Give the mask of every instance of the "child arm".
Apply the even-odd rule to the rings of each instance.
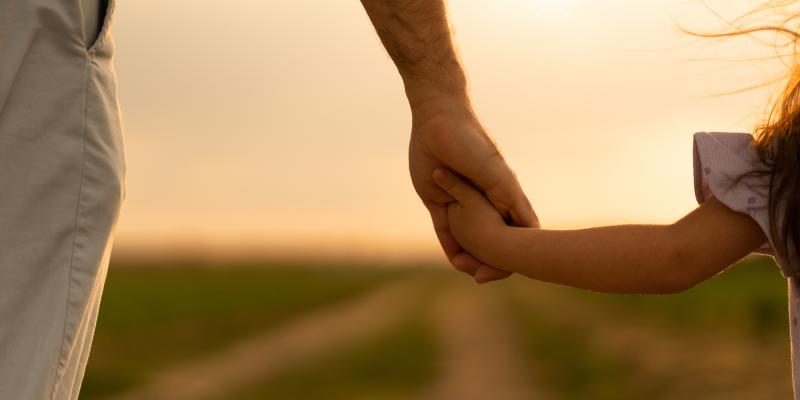
[[[766,239],[760,227],[749,216],[733,211],[717,200],[712,198],[678,221],[667,225],[624,225],[572,230],[552,230],[510,227],[506,225],[481,193],[445,170],[434,174],[434,180],[458,201],[449,206],[449,218],[454,235],[461,245],[484,262],[539,280],[597,291],[620,293],[674,293],[688,289],[716,274],[759,247]]]

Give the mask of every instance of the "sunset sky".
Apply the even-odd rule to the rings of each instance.
[[[408,251],[430,252],[437,247],[428,217],[412,189],[406,161],[410,116],[398,76],[357,0],[232,0],[221,2],[137,0],[119,3],[114,27],[121,102],[126,130],[128,195],[116,236],[119,247],[192,244],[208,249],[244,245],[271,251],[294,251],[309,248],[341,254],[404,254]],[[670,222],[695,207],[692,183],[692,134],[697,131],[750,131],[766,110],[772,87],[729,96],[714,96],[773,79],[782,67],[779,62],[752,61],[775,52],[757,41],[744,38],[724,42],[696,39],[678,31],[677,24],[710,32],[726,26],[699,1],[655,0],[453,0],[448,3],[456,42],[469,77],[475,109],[516,172],[545,227],[568,228],[601,224]],[[747,10],[754,2],[718,1],[705,3],[729,18]]]

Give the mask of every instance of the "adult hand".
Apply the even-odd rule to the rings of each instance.
[[[431,215],[437,235],[446,254],[455,267],[474,276],[479,283],[508,277],[510,273],[486,266],[474,257],[464,252],[450,232],[446,204],[454,200],[435,184],[432,178],[434,169],[443,167],[459,174],[485,193],[492,203],[508,222],[521,226],[538,227],[538,221],[516,178],[473,113],[468,99],[466,77],[456,54],[443,0],[361,0],[363,5],[381,40],[402,78],[412,112],[413,121],[409,157],[411,177],[416,190]]]
[[[539,222],[527,198],[523,193],[516,177],[474,114],[466,98],[443,97],[412,104],[412,130],[409,151],[409,167],[414,188],[430,213],[436,234],[446,255],[455,268],[474,276],[478,283],[507,278],[511,273],[487,265],[463,250],[451,233],[448,219],[447,204],[455,200],[432,180],[433,169],[443,167],[465,178],[482,191],[509,224],[528,227],[539,227]]]

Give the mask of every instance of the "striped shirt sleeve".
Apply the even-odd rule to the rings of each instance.
[[[769,215],[769,193],[770,177],[768,168],[761,162],[753,145],[753,136],[745,133],[698,132],[694,136],[694,185],[697,202],[701,204],[713,196],[732,210],[746,214],[753,218],[763,230],[767,238],[770,238]],[[757,251],[762,254],[775,255],[769,241]]]

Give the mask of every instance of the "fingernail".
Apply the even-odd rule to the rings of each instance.
[[[432,176],[434,180],[440,183],[444,181],[445,177],[445,172],[441,169],[438,168],[433,170]]]

